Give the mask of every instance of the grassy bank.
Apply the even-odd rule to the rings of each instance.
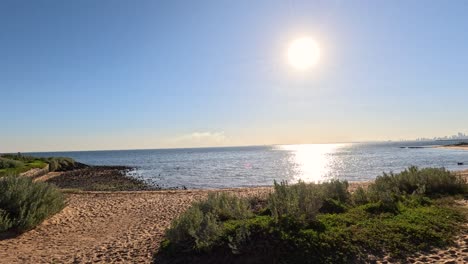
[[[11,174],[19,174],[27,171],[34,168],[43,168],[49,165],[50,171],[64,171],[82,168],[88,167],[86,165],[79,163],[74,160],[70,158],[62,157],[53,157],[41,158],[19,154],[6,154],[0,155],[0,176]]]
[[[12,174],[20,174],[34,168],[43,168],[48,165],[51,172],[63,172],[54,178],[47,179],[47,182],[55,185],[60,188],[65,189],[88,191],[131,191],[153,189],[161,189],[157,187],[152,187],[142,180],[134,177],[127,176],[127,172],[133,168],[122,166],[90,166],[77,162],[71,158],[63,157],[36,157],[17,154],[4,154],[0,156],[0,176]]]
[[[444,247],[450,245],[455,233],[466,218],[466,212],[456,206],[453,197],[461,197],[468,194],[468,185],[463,178],[443,169],[419,169],[412,167],[400,174],[385,174],[379,177],[366,189],[360,188],[351,194],[348,190],[347,182],[335,181],[319,184],[300,183],[292,185],[285,183],[275,183],[274,190],[269,197],[252,199],[242,198],[225,194],[214,194],[209,196],[207,200],[195,203],[187,211],[174,221],[166,233],[166,238],[154,259],[159,263],[218,263],[222,261],[229,263],[359,263],[364,262],[371,256],[389,255],[395,259],[404,259],[415,252],[427,250],[433,247]]]
[[[22,160],[17,158],[17,157],[9,155],[3,155],[1,156],[0,157],[0,176],[10,174],[19,174],[27,171],[34,168],[42,168],[46,167],[47,163],[44,160],[35,158],[27,160]]]

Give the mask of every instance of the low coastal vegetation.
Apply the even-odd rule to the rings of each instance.
[[[19,153],[17,154],[6,154],[0,155],[0,176],[10,174],[19,174],[27,171],[31,169],[36,168],[40,169],[45,167],[49,164],[49,171],[64,171],[82,168],[88,167],[86,165],[79,163],[74,160],[70,158],[62,157],[53,157],[43,158],[24,155]]]
[[[31,229],[47,218],[63,209],[65,205],[65,201],[64,197],[60,191],[50,184],[39,182],[34,182],[31,178],[18,176],[14,174],[10,174],[0,178],[0,233],[7,231],[12,231],[20,233]]]
[[[47,218],[53,215],[63,209],[65,205],[65,199],[61,191],[53,185],[42,182],[35,182],[33,178],[20,176],[21,173],[34,169],[42,169],[49,165],[49,171],[63,171],[86,167],[86,165],[76,162],[72,159],[59,157],[41,158],[19,154],[4,154],[0,156],[0,234],[10,230],[14,233],[21,233],[33,228]]]
[[[19,159],[15,156],[13,159],[11,155],[4,155],[0,156],[0,176],[7,175],[7,174],[22,173],[34,168],[38,168],[40,169],[46,167],[47,163],[40,159],[35,158],[27,160]]]
[[[466,219],[466,211],[456,206],[455,198],[468,195],[468,186],[466,180],[460,176],[444,169],[410,167],[406,170],[397,174],[390,173],[379,176],[367,189],[359,188],[351,194],[348,190],[348,182],[335,180],[318,184],[301,182],[291,185],[284,182],[274,184],[274,188],[268,197],[243,198],[224,193],[209,195],[206,200],[194,203],[189,209],[173,222],[166,233],[166,237],[154,258],[159,263],[359,263],[367,261],[371,256],[378,257],[389,255],[395,259],[402,259],[419,251],[429,250],[433,247],[444,247],[451,244],[455,233]]]

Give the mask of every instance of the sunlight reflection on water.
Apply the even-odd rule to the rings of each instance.
[[[300,145],[285,145],[277,146],[279,151],[280,150],[290,151],[289,161],[290,165],[294,171],[294,176],[293,181],[296,182],[300,180],[307,182],[319,182],[333,177],[333,172],[332,165],[335,161],[336,163],[334,154],[341,148],[343,148],[351,144],[304,144]]]
[[[452,170],[466,169],[468,167],[456,165],[459,161],[468,164],[468,151],[425,147],[440,144],[440,142],[386,142],[374,143],[363,143],[290,145],[284,145],[183,149],[135,150],[109,151],[60,152],[54,153],[32,153],[38,156],[63,156],[73,158],[80,162],[92,165],[121,165],[135,167],[135,177],[140,177],[152,184],[164,187],[213,188],[222,188],[256,186],[271,186],[274,181],[287,181],[291,183],[301,180],[308,182],[314,182],[328,180],[332,178],[345,179],[349,181],[364,181],[371,180],[385,172],[397,172],[412,165],[423,167],[445,167]],[[409,148],[405,146],[421,146],[424,148]]]

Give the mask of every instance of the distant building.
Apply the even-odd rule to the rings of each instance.
[[[444,140],[468,140],[468,135],[464,133],[460,132],[459,131],[456,135],[439,137],[427,138],[417,138],[416,141],[427,141]]]

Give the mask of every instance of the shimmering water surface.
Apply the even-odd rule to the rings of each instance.
[[[468,169],[468,166],[458,166],[457,162],[463,162],[468,165],[468,151],[437,148],[429,147],[434,145],[449,144],[454,142],[389,142],[385,143],[359,143],[261,146],[214,148],[139,150],[32,153],[39,156],[62,156],[71,157],[82,163],[97,165],[123,165],[136,167],[135,175],[162,187],[217,188],[272,185],[273,180],[295,182],[300,179],[308,182],[325,180],[333,177],[353,181],[371,180],[383,172],[393,171],[397,172],[411,165],[423,167],[445,167],[453,170]],[[410,146],[419,148],[404,148]]]

